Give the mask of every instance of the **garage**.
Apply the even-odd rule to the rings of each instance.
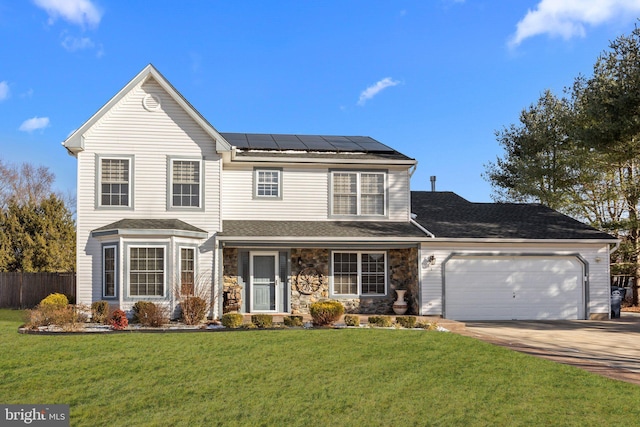
[[[575,256],[542,256],[528,255],[506,256],[482,255],[453,255],[443,264],[444,284],[444,317],[457,320],[538,320],[585,319],[585,303],[584,264]]]

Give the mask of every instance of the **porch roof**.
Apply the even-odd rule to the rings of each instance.
[[[333,241],[344,240],[367,241],[403,241],[412,240],[417,242],[425,238],[424,232],[409,222],[385,222],[379,221],[375,222],[357,221],[267,221],[253,220],[249,221],[235,220],[224,220],[223,225],[223,231],[217,235],[220,240],[227,241],[246,239],[260,239],[276,241],[291,239],[299,242],[303,239],[308,239],[314,241]]]

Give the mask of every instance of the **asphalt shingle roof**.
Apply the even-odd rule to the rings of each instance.
[[[613,236],[598,230],[540,204],[488,203],[476,203],[470,202],[451,192],[438,192],[414,191],[410,195],[412,212],[417,215],[415,221],[439,238],[500,238],[523,239],[597,239],[616,240]]]
[[[107,231],[111,230],[122,229],[149,230],[175,230],[188,231],[202,233],[207,233],[203,230],[178,219],[123,219],[118,221],[93,230],[95,232]]]
[[[217,234],[222,237],[228,236],[249,237],[291,237],[295,238],[316,237],[349,237],[356,238],[377,237],[381,238],[388,237],[394,237],[425,238],[426,236],[423,232],[409,222],[363,222],[341,221],[262,221],[224,220],[223,225],[223,232]]]

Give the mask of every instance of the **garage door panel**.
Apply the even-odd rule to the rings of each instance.
[[[582,264],[574,257],[492,257],[455,257],[449,260],[445,267],[445,317],[462,320],[561,319],[575,319],[582,318],[581,308],[583,303]]]

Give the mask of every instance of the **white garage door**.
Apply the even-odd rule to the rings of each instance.
[[[505,320],[584,319],[583,265],[576,257],[498,256],[454,256],[445,263],[445,288],[444,301],[446,318],[461,320]]]

